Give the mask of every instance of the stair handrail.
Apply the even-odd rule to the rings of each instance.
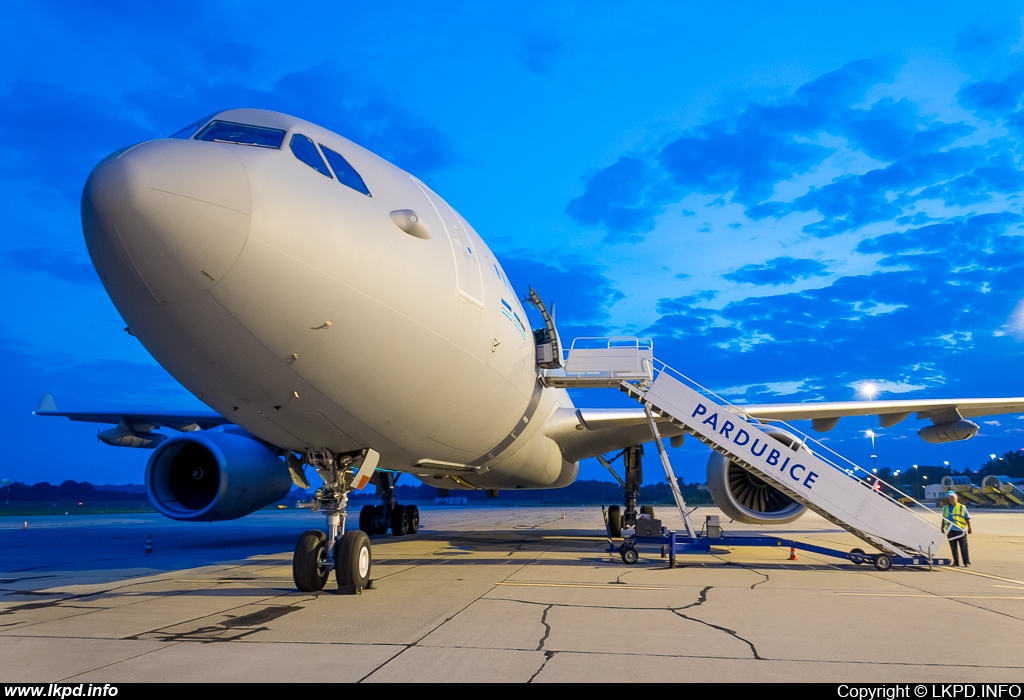
[[[875,482],[883,485],[922,508],[931,518],[926,517],[890,495],[879,489],[865,479],[858,476],[852,471],[842,467],[817,451],[813,453],[817,458],[836,469],[841,471],[860,483],[908,512],[923,522],[933,526],[933,519],[937,518],[941,526],[943,519],[939,513],[905,493],[897,487],[892,485],[810,436],[804,431],[784,421],[772,421],[771,424],[780,424],[791,430],[797,435],[802,437],[805,445],[809,442],[824,451],[847,463],[856,471],[863,472]],[[662,361],[654,357],[651,375],[655,378],[662,372],[668,372],[670,376],[674,375],[706,395],[727,407],[734,409],[747,420],[755,420],[744,410],[742,405],[734,404],[720,395]]]

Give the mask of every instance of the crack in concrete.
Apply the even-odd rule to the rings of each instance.
[[[556,652],[552,651],[545,651],[544,654],[545,657],[544,660],[536,672],[528,679],[527,683],[532,683],[537,676],[543,671],[548,662],[552,659]]]
[[[704,587],[699,593],[697,601],[688,605],[682,607],[671,609],[675,612],[682,610],[700,606],[707,601],[707,593],[714,587],[709,585]]]
[[[697,601],[688,605],[677,608],[670,608],[671,612],[682,618],[699,623],[712,628],[726,633],[749,646],[755,660],[764,660],[759,654],[754,644],[741,636],[734,630],[699,619],[685,615],[681,611],[687,609],[700,606],[707,601],[709,592],[714,586],[705,586],[700,592]]]
[[[666,609],[670,612],[686,620],[698,623],[725,633],[742,642],[750,648],[754,660],[768,660],[761,656],[752,642],[740,635],[737,631],[683,614],[681,610],[702,606],[708,599],[708,592],[715,587],[710,585],[705,587],[699,592],[697,601],[684,606]],[[544,643],[550,634],[550,627],[547,623],[547,615],[550,610],[555,607],[595,609],[616,610],[663,610],[667,608],[657,607],[615,606],[605,606],[566,604],[557,603],[549,604],[523,600],[503,598],[502,600],[531,605],[545,605],[542,621],[547,630],[537,650],[541,652]]]
[[[371,670],[356,682],[361,683],[369,678],[412,648],[416,646],[431,634],[438,630],[474,604],[482,600],[488,600],[484,595],[494,590],[496,586],[492,586],[490,590],[482,594],[436,625],[413,642],[406,645],[396,653]],[[507,581],[531,564],[535,562],[554,547],[554,542],[547,547],[536,552],[532,559],[525,561],[511,574],[505,580]],[[542,615],[542,622],[547,630],[540,641],[538,649],[544,644],[550,632],[550,627],[546,621],[547,612],[554,605],[547,605]],[[550,658],[549,654],[554,652],[545,652],[545,665]],[[531,681],[543,668],[543,663],[541,668],[531,677]],[[427,565],[432,562],[425,562],[416,566]],[[530,540],[521,540],[521,543],[526,543]]]
[[[726,633],[738,640],[748,645],[755,660],[767,660],[760,656],[754,644],[748,640],[740,636],[736,631],[696,618],[691,617],[673,609],[672,612],[682,618],[688,620],[693,621]]]
[[[740,562],[722,561],[727,565],[742,568],[763,577],[763,580],[755,583],[750,586],[750,590],[754,590],[758,586],[769,581],[770,579],[769,575]]]
[[[544,651],[543,647],[551,632],[551,627],[547,620],[548,612],[554,607],[554,603],[545,607],[542,613],[541,622],[545,629],[543,636],[541,638],[536,651]]]

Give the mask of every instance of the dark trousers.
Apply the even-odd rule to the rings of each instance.
[[[947,534],[952,552],[953,565],[959,566],[960,562],[960,558],[958,554],[959,547],[959,554],[962,554],[963,562],[966,565],[970,565],[970,561],[968,549],[967,532],[950,529]]]

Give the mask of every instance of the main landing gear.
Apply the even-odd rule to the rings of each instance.
[[[371,535],[385,534],[390,529],[395,537],[418,533],[419,515],[418,507],[414,505],[401,505],[396,502],[395,487],[398,475],[392,472],[377,472],[374,476],[374,481],[377,485],[377,491],[381,498],[382,504],[377,506],[367,505],[361,509],[359,519],[359,529]]]
[[[612,537],[621,537],[623,529],[635,529],[638,515],[642,515],[654,519],[654,506],[641,506],[638,510],[639,490],[643,480],[642,469],[643,445],[637,445],[626,448],[621,454],[625,470],[625,480],[619,479],[624,489],[624,509],[617,505],[610,506],[607,511],[609,531]],[[605,466],[611,470],[610,464],[605,461]]]
[[[346,512],[348,497],[356,477],[352,467],[359,467],[366,461],[368,452],[351,455],[336,455],[329,451],[314,450],[307,453],[307,461],[319,472],[325,484],[315,492],[312,509],[325,513],[327,520],[327,533],[317,530],[306,531],[299,539],[293,556],[293,577],[296,587],[302,592],[315,592],[324,589],[333,568],[340,592],[357,593],[370,586],[372,557],[369,539],[363,530],[345,531]]]

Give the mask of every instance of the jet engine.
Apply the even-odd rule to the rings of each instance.
[[[782,524],[791,522],[803,514],[805,507],[771,485],[765,480],[735,464],[730,460],[717,452],[713,452],[707,464],[707,479],[708,489],[716,503],[726,516],[737,522],[752,524]],[[798,449],[806,450],[801,440],[785,431],[770,425],[757,426],[771,437],[788,446],[796,445]]]
[[[168,439],[156,447],[148,462],[146,470],[146,486],[149,499],[160,513],[172,519],[184,521],[212,521],[237,519],[283,498],[290,490],[292,481],[284,459],[263,443],[248,435],[218,430],[209,430],[182,434]]]
[[[928,426],[918,431],[919,436],[927,442],[934,444],[956,441],[966,440],[974,436],[979,431],[979,426],[971,421],[962,419],[951,422]]]

